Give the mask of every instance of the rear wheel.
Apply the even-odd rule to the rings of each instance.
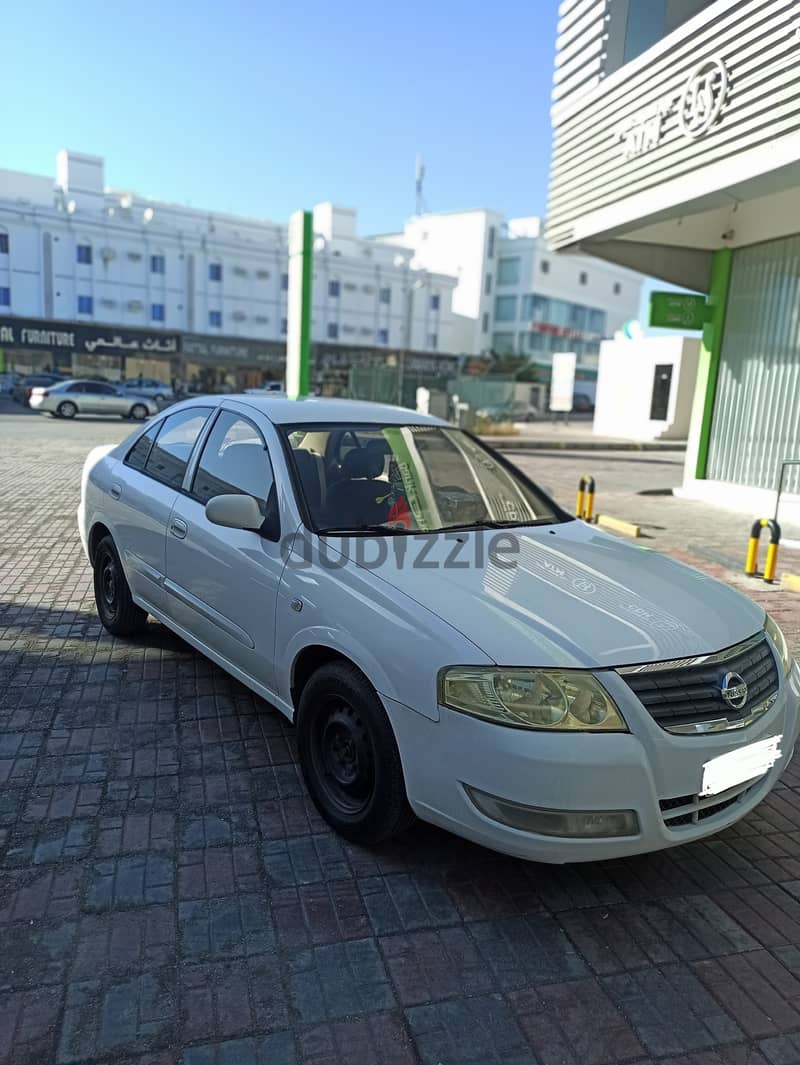
[[[128,416],[137,421],[145,420],[148,415],[148,409],[144,404],[138,403],[133,405]]]
[[[77,407],[72,401],[63,401],[58,405],[57,412],[58,416],[68,419],[74,418],[78,412]]]
[[[121,562],[112,539],[108,536],[102,539],[95,550],[93,563],[94,569],[94,589],[97,608],[103,626],[112,634],[118,636],[127,636],[135,634],[145,626],[147,619],[147,613],[133,602]]]
[[[360,844],[373,844],[398,835],[409,827],[415,819],[408,803],[399,753],[390,722],[377,694],[361,672],[353,664],[339,661],[322,666],[311,678],[303,689],[297,719],[297,733],[300,764],[311,797],[322,815],[334,829],[347,839]]]

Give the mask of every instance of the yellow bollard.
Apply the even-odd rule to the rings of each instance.
[[[773,582],[775,577],[781,533],[780,527],[774,519],[757,519],[752,526],[748,545],[744,573],[749,576],[757,576],[758,551],[761,532],[762,528],[768,528],[770,532],[770,538],[764,568],[763,579],[768,582]]]
[[[594,478],[588,475],[585,475],[580,478],[576,501],[576,517],[581,518],[587,521],[591,521],[593,516],[595,491],[595,483]]]

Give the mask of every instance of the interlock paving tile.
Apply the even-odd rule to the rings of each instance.
[[[81,465],[87,450],[128,431],[112,422],[57,423],[30,415],[6,415],[0,405],[0,485],[0,980],[0,1065],[492,1065],[800,1065],[800,764],[790,766],[778,788],[747,819],[706,841],[639,858],[568,867],[537,866],[493,853],[422,824],[398,841],[370,849],[353,845],[332,834],[310,802],[298,769],[293,731],[280,715],[156,623],[138,641],[114,641],[99,625],[74,523]],[[642,520],[654,544],[745,590],[778,616],[796,653],[800,648],[800,599],[743,579],[711,556],[735,553],[732,516],[683,501],[635,496],[637,490],[676,474],[663,455],[654,463],[593,455],[593,471],[613,513]],[[554,466],[544,478],[570,501],[577,459],[520,458],[519,462]]]

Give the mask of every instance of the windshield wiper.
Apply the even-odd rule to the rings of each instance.
[[[516,519],[504,520],[488,519],[488,518],[472,522],[454,525],[446,527],[445,531],[479,529],[497,529],[526,527],[531,525],[546,524],[551,523],[552,519],[538,519],[522,520]]]
[[[318,530],[318,535],[341,535],[371,533],[375,533],[383,535],[406,535],[415,532],[402,526],[388,526],[377,524],[365,524],[348,527],[331,527]]]

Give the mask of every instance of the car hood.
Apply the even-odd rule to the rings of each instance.
[[[341,541],[341,549],[352,559],[447,621],[499,664],[600,668],[696,656],[721,650],[751,636],[763,626],[764,612],[755,602],[726,585],[655,551],[628,543],[576,520],[562,524],[504,531],[474,531],[445,535],[387,537],[360,547],[356,537]],[[385,545],[386,558],[378,565],[370,566],[380,544]],[[423,544],[431,544],[426,556],[421,558]]]

